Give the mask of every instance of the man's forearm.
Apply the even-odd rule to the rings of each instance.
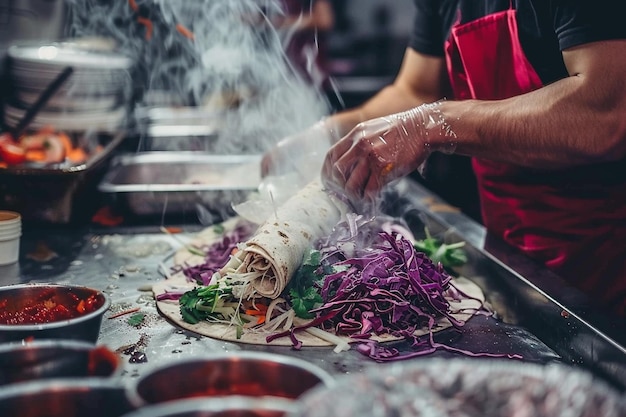
[[[454,102],[442,103],[441,110],[457,135],[457,152],[474,156],[538,168],[561,168],[584,164],[618,160],[626,157],[626,80],[624,76],[626,69],[626,39],[585,44],[563,51],[564,61],[570,76],[532,92],[505,100]]]
[[[342,111],[335,114],[329,118],[340,137],[344,136],[355,126],[361,122],[379,117],[388,115],[410,109],[424,103],[437,100],[439,97],[435,98],[410,94],[403,88],[395,83],[384,88],[373,97],[361,105],[355,108]]]
[[[478,101],[444,102],[440,108],[458,138],[457,152],[463,154],[536,168],[549,169],[563,168],[582,164],[615,160],[626,156],[625,141],[626,108],[624,99],[594,101],[591,97],[594,93],[583,77],[572,76],[530,93],[504,100],[492,101]]]

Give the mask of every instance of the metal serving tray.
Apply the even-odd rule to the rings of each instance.
[[[109,170],[99,185],[99,190],[108,194],[125,207],[133,215],[144,215],[167,214],[189,211],[199,204],[212,211],[230,211],[231,205],[242,202],[249,194],[257,189],[260,182],[260,155],[219,155],[188,152],[164,152],[142,152],[135,154],[118,155],[113,161]]]
[[[86,162],[76,165],[65,162],[58,164],[41,164],[33,163],[16,165],[0,170],[0,208],[19,211],[24,221],[52,224],[82,223],[88,220],[96,209],[97,199],[94,195],[98,184],[103,177],[117,147],[121,145],[126,137],[124,130],[113,133],[70,133],[74,141],[91,156]]]
[[[152,124],[142,128],[138,150],[141,152],[158,152],[162,151],[179,152],[191,152],[191,151],[208,153],[213,151],[216,146],[219,132],[216,126],[211,125],[204,123],[196,124]]]
[[[144,152],[163,151],[199,151],[212,153],[219,134],[222,115],[199,107],[155,107],[151,108],[137,108],[135,114],[141,136],[139,150]]]

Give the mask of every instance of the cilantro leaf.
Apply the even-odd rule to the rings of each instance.
[[[324,274],[321,267],[321,255],[319,251],[315,250],[311,250],[304,258],[301,265],[292,278],[286,290],[286,292],[291,300],[291,304],[297,317],[308,319],[315,316],[308,311],[323,303],[323,301],[319,292],[320,284],[324,277]]]
[[[136,313],[131,316],[127,319],[127,323],[131,326],[135,327],[139,327],[143,322],[145,318],[146,314],[144,313]]]
[[[292,288],[290,292],[292,306],[297,317],[308,319],[315,317],[314,313],[310,313],[310,310],[322,304],[323,300],[321,296],[314,287],[308,287],[303,294]]]
[[[230,288],[219,288],[218,284],[214,284],[207,286],[200,286],[186,292],[180,297],[179,302],[180,310],[183,320],[191,324],[196,324],[211,317],[217,317],[222,314],[211,311],[214,309],[202,306],[215,306],[220,296],[233,292]]]
[[[184,293],[179,300],[179,303],[181,315],[184,321],[192,324],[196,324],[205,318],[205,313],[200,311],[196,310],[195,306],[200,300],[198,293],[199,289],[197,288],[192,290],[191,290]]]
[[[465,244],[465,242],[460,242],[451,244],[447,244],[431,236],[428,230],[426,228],[426,238],[413,242],[415,249],[426,254],[434,263],[440,263],[447,269],[465,264],[468,260],[465,252],[462,248]]]

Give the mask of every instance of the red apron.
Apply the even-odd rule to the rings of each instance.
[[[488,230],[547,266],[590,295],[592,299],[622,316],[626,315],[626,181],[613,179],[613,184],[607,185],[611,180],[605,167],[585,167],[559,172],[538,171],[512,165],[474,159],[473,164],[477,179],[483,220]],[[526,57],[519,42],[515,10],[509,9],[463,24],[454,25],[445,47],[448,71],[455,99],[501,99],[522,94],[542,87],[542,82]]]

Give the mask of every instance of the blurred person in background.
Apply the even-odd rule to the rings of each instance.
[[[288,163],[296,155],[318,155],[326,187],[345,193],[352,201],[375,200],[384,186],[419,169],[433,152],[471,156],[480,198],[482,221],[488,231],[540,262],[589,295],[593,302],[621,316],[626,315],[626,112],[626,27],[623,23],[626,3],[620,0],[549,2],[541,0],[415,0],[416,16],[412,35],[396,80],[359,107],[332,114],[305,131],[284,139],[264,156],[262,166],[265,174]]]
[[[333,29],[335,21],[333,7],[329,0],[281,0],[285,14],[273,21],[274,26],[286,36],[287,42],[285,50],[287,56],[300,76],[311,82],[317,87],[325,87],[328,77],[326,36]]]

